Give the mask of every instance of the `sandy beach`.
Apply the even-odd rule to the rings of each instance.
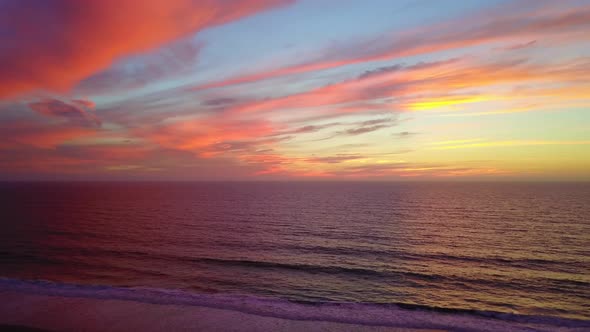
[[[337,309],[328,309],[302,304],[293,304],[294,310],[304,312],[299,318],[292,319],[273,306],[259,307],[254,311],[218,308],[198,305],[188,305],[115,299],[93,298],[65,295],[51,295],[18,290],[5,290],[0,290],[0,329],[7,331],[35,331],[39,329],[48,331],[236,331],[432,331],[583,331],[588,326],[576,326],[562,327],[554,325],[546,325],[539,322],[520,322],[451,313],[424,312],[400,309],[390,309],[372,312],[347,308]],[[359,323],[354,323],[354,319],[359,319]],[[316,320],[312,317],[323,317]]]
[[[7,330],[19,327],[24,331],[38,331],[38,329],[53,331],[216,331],[380,331],[442,331],[438,330],[410,329],[381,326],[371,326],[319,321],[303,321],[261,316],[234,311],[196,306],[164,305],[117,300],[102,300],[72,297],[60,297],[3,291],[0,296],[3,300],[0,304],[0,328]]]

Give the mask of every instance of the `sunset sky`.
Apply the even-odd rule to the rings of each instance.
[[[87,0],[0,0],[0,179],[81,179],[210,180],[339,179],[362,180],[447,179],[590,180],[590,0],[581,1],[331,0]]]

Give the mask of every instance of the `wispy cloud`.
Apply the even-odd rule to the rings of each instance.
[[[65,142],[85,137],[90,137],[97,134],[96,129],[79,126],[73,126],[68,123],[64,123],[48,125],[49,124],[26,121],[14,121],[0,124],[0,148],[11,150],[27,148],[27,146],[39,148],[53,148]]]
[[[400,33],[392,33],[380,38],[353,42],[340,46],[324,50],[318,58],[286,67],[231,78],[198,86],[197,89],[205,89],[252,82],[287,75],[327,69],[359,63],[381,60],[385,60],[475,46],[487,43],[512,42],[522,39],[543,38],[550,36],[575,36],[580,40],[589,40],[584,31],[590,24],[590,7],[585,6],[561,8],[554,3],[545,3],[545,7],[534,11],[522,10],[531,4],[523,3],[519,7],[513,6],[499,7],[494,14],[488,11],[472,14],[469,19],[455,20]]]
[[[357,160],[366,158],[360,155],[346,155],[342,154],[342,155],[329,156],[323,157],[314,157],[305,159],[306,162],[311,163],[321,163],[336,164],[345,162],[353,160]]]
[[[418,16],[399,21],[394,31],[374,31],[378,24],[353,32],[343,28],[351,23],[332,16],[317,34],[302,34],[281,21],[293,19],[294,24],[312,17],[298,16],[317,5],[313,2],[284,6],[294,1],[282,0],[191,1],[185,0],[131,2],[50,0],[43,2],[0,1],[0,100],[0,175],[17,173],[94,175],[100,178],[138,176],[170,178],[269,178],[315,177],[399,179],[405,177],[480,177],[522,173],[534,167],[555,174],[555,169],[578,170],[576,174],[587,174],[585,152],[590,138],[580,125],[588,118],[583,111],[590,107],[589,52],[590,7],[581,1],[515,1],[467,12],[464,5],[453,5],[454,16],[433,14],[427,25]],[[495,150],[489,161],[470,160],[481,156],[487,148]],[[260,28],[268,24],[280,26],[275,34]],[[563,151],[550,161],[545,151]],[[253,19],[240,19],[265,12]],[[376,9],[366,6],[367,14]]]
[[[355,128],[348,129],[341,133],[348,135],[358,135],[367,133],[379,130],[380,129],[391,127],[388,125],[375,125],[373,126],[363,126]]]
[[[520,43],[501,48],[503,50],[519,50],[529,48],[534,46],[537,44],[537,40],[533,40],[528,42],[522,43]]]
[[[143,1],[139,7],[134,1],[113,2],[109,1],[82,2],[69,0],[50,0],[41,2],[3,1],[0,5],[0,31],[10,31],[12,38],[3,38],[0,56],[0,97],[12,96],[40,89],[63,91],[85,78],[107,68],[115,61],[128,55],[145,52],[208,27],[234,20],[288,2],[279,0],[208,1],[172,0],[168,1],[150,0]]]
[[[479,140],[476,140],[470,143],[464,142],[463,144],[445,143],[432,148],[433,149],[441,150],[456,149],[481,148],[496,147],[507,147],[530,146],[555,145],[590,145],[590,140],[572,141],[556,141],[534,140],[518,140],[496,141],[490,141],[476,142]]]
[[[521,59],[502,60],[495,62],[477,63],[470,59],[451,59],[409,66],[393,71],[379,71],[362,78],[347,80],[303,92],[280,97],[243,103],[227,109],[226,113],[259,113],[282,112],[294,109],[315,108],[319,113],[323,109],[328,114],[335,116],[340,114],[361,113],[375,110],[386,111],[397,110],[422,111],[457,108],[469,104],[496,101],[517,100],[523,97],[522,90],[505,91],[501,94],[476,90],[494,87],[511,86],[518,84],[545,84],[544,89],[530,92],[545,99],[545,105],[562,103],[564,94],[573,94],[568,88],[554,86],[556,82],[571,86],[578,85],[574,89],[579,90],[579,99],[589,89],[579,86],[578,81],[590,68],[590,62],[586,59],[578,59],[560,63],[537,64]]]
[[[392,133],[392,136],[402,139],[411,137],[416,135],[419,133],[414,132],[402,131],[404,132]]]
[[[68,103],[55,99],[47,99],[35,102],[29,104],[29,107],[33,110],[41,114],[48,116],[65,118],[72,122],[85,126],[94,126],[99,127],[102,123],[93,112],[94,104],[92,101],[84,100],[73,100]]]

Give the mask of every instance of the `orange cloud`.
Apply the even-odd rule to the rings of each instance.
[[[163,147],[194,152],[199,154],[204,157],[210,157],[223,152],[226,145],[236,144],[235,142],[254,140],[270,135],[275,131],[274,127],[268,122],[263,120],[245,121],[210,117],[205,118],[173,122],[156,127],[137,131],[136,134],[149,140]]]
[[[149,51],[171,41],[211,26],[228,22],[285,3],[290,0],[242,0],[238,1],[210,0],[197,1],[189,0],[136,0],[118,1],[112,0],[90,1],[66,0],[32,1],[9,1],[0,3],[0,30],[4,31],[0,56],[0,97],[7,97],[37,90],[51,90],[62,91],[68,89],[81,80],[109,66],[116,60],[125,56]]]

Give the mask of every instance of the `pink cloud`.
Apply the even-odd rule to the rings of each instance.
[[[173,122],[153,127],[145,128],[136,130],[135,135],[153,142],[160,146],[168,148],[193,152],[205,157],[211,157],[227,150],[234,151],[236,145],[270,135],[276,130],[270,122],[262,120],[243,121],[243,120],[213,117]]]
[[[147,52],[172,41],[203,29],[230,21],[289,2],[288,0],[246,0],[236,1],[214,0],[201,1],[183,0],[144,0],[118,1],[112,0],[90,1],[66,0],[49,0],[45,1],[9,1],[0,3],[0,30],[9,32],[9,37],[4,37],[0,59],[0,97],[13,96],[36,90],[65,91],[83,79],[108,67],[116,60],[129,55]]]
[[[71,125],[67,123],[63,124],[51,125],[33,122],[18,121],[20,122],[11,122],[0,124],[0,137],[2,141],[0,148],[7,149],[18,147],[20,145],[30,146],[38,148],[51,149],[65,142],[86,137],[91,137],[97,134],[96,129]]]
[[[521,3],[491,11],[487,10],[465,18],[457,18],[452,21],[428,26],[375,39],[352,42],[325,50],[315,59],[288,66],[230,78],[197,86],[196,90],[215,88],[258,81],[283,76],[322,70],[371,61],[388,60],[399,58],[500,42],[515,43],[527,43],[531,39],[540,40],[556,37],[574,39],[570,41],[586,41],[590,40],[586,32],[590,24],[590,6],[562,7],[557,3],[545,3],[545,7],[535,10],[530,10],[531,4]]]
[[[424,63],[403,67],[397,67],[393,70],[377,70],[368,74],[362,74],[357,78],[328,85],[303,92],[275,98],[248,102],[226,108],[226,114],[269,114],[294,109],[313,109],[313,119],[334,117],[349,113],[367,113],[373,111],[383,111],[426,110],[446,106],[451,106],[491,100],[501,98],[486,92],[479,92],[478,89],[495,86],[522,84],[549,84],[558,82],[567,85],[576,85],[585,72],[590,71],[590,62],[586,59],[580,59],[558,63],[530,63],[522,59],[482,63],[478,63],[470,58],[463,58]],[[552,87],[545,90],[545,95],[554,97],[551,102],[557,103],[562,101],[560,97],[572,89]],[[523,95],[516,91],[502,93],[501,100],[515,99]],[[576,87],[578,90],[587,91],[587,88]]]

